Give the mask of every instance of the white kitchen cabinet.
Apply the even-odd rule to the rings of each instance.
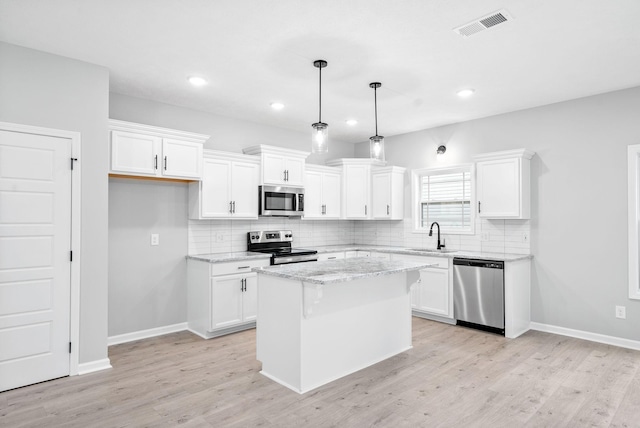
[[[203,144],[210,136],[114,120],[109,120],[110,137],[111,144],[110,148],[111,154],[110,173],[116,175],[199,180],[202,175],[202,164]]]
[[[305,160],[309,153],[300,151],[265,145],[260,145],[243,149],[243,153],[250,155],[256,155],[260,156],[262,173],[261,184],[288,186],[303,186],[305,175]]]
[[[443,257],[435,257],[393,254],[394,259],[433,264],[434,266],[420,270],[420,277],[417,283],[413,284],[411,290],[411,301],[413,314],[418,316],[427,317],[433,316],[438,317],[433,319],[453,319],[453,299],[452,276],[450,272],[450,259]]]
[[[374,167],[372,174],[372,215],[373,219],[403,220],[404,214],[404,182],[405,168],[393,166],[387,167]]]
[[[257,319],[257,274],[250,270],[255,267],[269,266],[269,258],[263,259],[232,262],[212,263],[198,260],[188,259],[187,268],[188,308],[188,329],[204,338],[210,338],[254,327]]]
[[[347,219],[363,220],[372,218],[371,193],[371,181],[372,167],[377,166],[384,166],[384,162],[363,158],[345,158],[328,161],[327,165],[342,168],[342,218]]]
[[[330,253],[319,253],[318,256],[318,261],[333,260],[340,259],[344,259],[345,257],[345,252],[332,252]]]
[[[204,156],[202,181],[189,184],[189,215],[191,219],[223,218],[234,219],[258,219],[258,210],[259,160],[253,156],[209,150],[205,150]]]
[[[535,153],[525,149],[523,149],[484,154],[475,156],[477,180],[477,212],[480,218],[495,219],[530,219],[530,160]]]
[[[304,219],[339,219],[341,216],[341,170],[334,167],[328,167],[316,165],[306,165],[305,174],[305,210]]]

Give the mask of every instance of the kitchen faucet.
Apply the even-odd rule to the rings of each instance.
[[[445,247],[445,244],[443,242],[441,245],[440,236],[440,227],[439,223],[435,222],[434,221],[431,225],[429,232],[429,236],[432,236],[433,232],[432,230],[434,225],[438,226],[437,243],[437,250],[440,250]]]

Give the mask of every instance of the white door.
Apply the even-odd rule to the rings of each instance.
[[[169,139],[162,139],[162,151],[163,155],[162,164],[162,175],[167,177],[190,178],[200,179],[202,174],[203,145],[198,143]]]
[[[324,213],[322,195],[322,188],[323,174],[315,171],[306,171],[305,174],[304,218],[311,219],[322,218]]]
[[[380,173],[378,174],[373,174],[372,179],[372,210],[373,218],[390,218],[391,185],[391,173]]]
[[[257,319],[257,286],[258,282],[256,272],[245,277],[245,289],[243,293],[243,322],[252,321]]]
[[[286,180],[286,184],[292,186],[304,186],[304,178],[305,160],[301,158],[286,158],[285,160]]]
[[[229,161],[214,159],[204,159],[203,174],[201,185],[201,216],[204,218],[227,217],[231,216],[231,197],[230,192],[231,164]]]
[[[262,172],[264,184],[273,184],[275,185],[286,184],[285,161],[284,157],[279,155],[265,154],[264,153],[262,166],[263,170]]]
[[[231,172],[231,195],[233,202],[233,218],[258,218],[258,205],[259,165],[251,163],[233,162]]]
[[[418,299],[419,305],[415,308],[417,309],[437,315],[446,317],[450,317],[449,308],[449,301],[450,299],[449,292],[448,269],[442,269],[428,268],[420,271],[420,276],[421,282],[417,285]]]
[[[210,330],[232,326],[242,322],[242,305],[243,281],[244,275],[227,275],[211,278],[211,311]]]
[[[153,176],[159,175],[161,159],[159,159],[159,153],[161,146],[161,138],[157,137],[121,131],[111,131],[111,171],[118,173]]]
[[[504,159],[482,162],[478,162],[477,167],[479,216],[485,218],[516,218],[520,216],[520,174],[519,159],[515,158],[513,159]]]
[[[340,218],[341,214],[341,178],[339,174],[335,174],[325,173],[323,180],[323,199],[325,207],[325,218]]]
[[[345,169],[345,174],[343,178],[345,181],[345,193],[344,197],[345,209],[345,217],[348,219],[364,219],[369,218],[371,208],[369,205],[369,189],[370,171],[367,166],[355,165],[348,165]]]
[[[70,371],[70,298],[71,200],[71,140],[63,138],[0,130],[0,391],[68,375]]]

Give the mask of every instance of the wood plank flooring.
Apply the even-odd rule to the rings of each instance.
[[[110,347],[109,355],[113,369],[83,376],[68,377],[0,393],[0,426],[9,427],[317,427],[640,427],[640,352],[539,332],[529,332],[514,341],[484,332],[413,318],[413,349],[303,395],[292,392],[259,374],[260,363],[255,360],[255,329],[209,340],[204,340],[186,331]]]

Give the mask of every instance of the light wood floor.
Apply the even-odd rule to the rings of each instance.
[[[0,393],[0,427],[123,427],[164,426],[205,427],[482,427],[640,427],[640,352],[533,331],[513,341],[488,333],[413,318],[413,349],[306,394],[296,394],[259,374],[260,364],[255,359],[255,329],[207,341],[185,332],[114,346],[108,350],[113,369],[87,375],[64,378]]]

